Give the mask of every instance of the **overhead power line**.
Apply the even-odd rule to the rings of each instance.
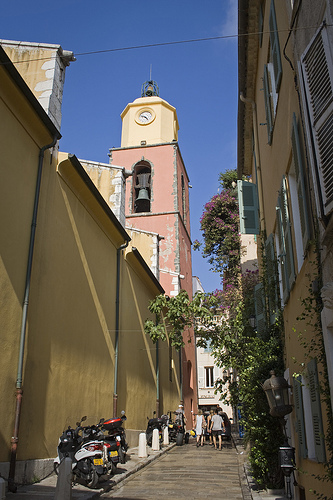
[[[264,31],[262,32],[256,32],[239,34],[225,35],[210,37],[191,39],[156,43],[137,45],[107,49],[102,49],[98,50],[75,53],[75,57],[115,52],[134,50],[148,48],[194,43],[210,41],[245,37],[256,36],[263,34],[270,34],[270,31]],[[48,60],[51,58],[35,58],[27,60],[21,61],[12,61],[11,64],[17,64],[35,61],[44,60]],[[296,31],[313,29],[317,29],[321,26],[315,25],[317,26],[298,27],[293,29],[292,31]],[[277,30],[277,33],[290,32],[289,28],[282,30]],[[326,24],[326,26],[331,27],[333,26],[332,24]],[[1,63],[2,65],[7,63]]]

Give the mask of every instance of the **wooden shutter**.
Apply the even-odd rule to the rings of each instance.
[[[291,226],[289,214],[286,179],[284,176],[279,194],[277,206],[277,224],[279,244],[280,249],[279,259],[281,271],[283,294],[283,300],[285,304],[288,299],[291,289],[295,280],[295,272],[292,239]]]
[[[269,21],[270,37],[271,63],[272,61],[273,67],[276,93],[278,94],[282,75],[282,68],[280,50],[279,40],[274,1],[271,1]]]
[[[312,359],[307,366],[308,372],[309,384],[311,407],[313,425],[314,437],[315,451],[318,462],[325,462],[326,458],[325,447],[324,433],[323,429],[321,407],[319,387],[317,365],[316,359]]]
[[[237,180],[238,194],[239,207],[240,223],[240,230],[241,234],[259,234],[259,217],[258,210],[259,212],[257,189],[257,185],[246,181]]]
[[[327,33],[327,28],[323,25],[314,37],[303,55],[301,59],[301,64],[309,110],[311,126],[314,134],[315,150],[319,170],[321,189],[323,196],[325,214],[328,215],[333,209],[333,143],[332,139],[333,133],[333,64],[329,41]]]
[[[306,458],[308,455],[306,440],[305,428],[304,417],[303,403],[302,390],[302,380],[301,376],[293,377],[293,386],[294,402],[296,417],[295,422],[296,432],[298,437],[298,441],[300,452],[302,458]]]
[[[306,193],[305,184],[305,172],[303,164],[296,117],[295,113],[293,114],[292,135],[292,147],[293,161],[295,169],[297,186],[298,202],[299,206],[301,230],[303,246],[303,252],[305,253],[309,239],[310,235]]]
[[[265,65],[264,68],[264,75],[263,79],[264,89],[264,96],[265,106],[266,120],[268,139],[268,144],[270,145],[272,141],[273,123],[272,107],[271,94],[269,80],[269,74],[267,65]]]
[[[261,283],[254,286],[254,300],[255,308],[256,322],[257,334],[262,337],[265,336],[266,328],[266,312],[265,293],[263,284]]]
[[[277,316],[278,302],[277,276],[276,269],[276,262],[274,246],[274,239],[273,234],[270,234],[265,243],[266,266],[267,276],[267,287],[268,305],[270,325],[274,324]]]
[[[200,366],[198,366],[198,388],[200,389],[205,387],[205,372],[204,367]]]

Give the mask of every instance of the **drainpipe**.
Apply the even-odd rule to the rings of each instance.
[[[157,383],[156,392],[156,416],[160,418],[160,380],[159,361],[159,342],[157,339],[156,346],[156,385]]]
[[[116,307],[115,330],[115,356],[114,379],[114,383],[113,406],[113,417],[117,417],[117,402],[118,394],[117,396],[118,368],[119,340],[119,329],[120,307],[120,271],[121,253],[128,245],[130,241],[127,241],[117,249],[117,258],[116,281]]]
[[[263,192],[262,184],[261,167],[259,144],[258,132],[257,117],[256,103],[251,99],[244,96],[242,92],[240,94],[240,100],[244,103],[249,103],[252,105],[253,119],[254,140],[255,146],[255,153],[257,161],[257,175],[258,189],[259,201],[260,223],[260,229],[265,231],[265,216]]]
[[[61,137],[58,133],[54,138],[52,143],[45,146],[40,149],[39,156],[35,194],[32,222],[31,225],[30,240],[28,258],[24,298],[22,310],[21,332],[16,387],[16,404],[14,430],[11,440],[11,450],[10,465],[8,481],[8,489],[12,492],[16,492],[17,488],[14,482],[16,465],[16,460],[19,431],[19,427],[23,392],[23,368],[25,344],[27,321],[27,317],[29,301],[32,265],[37,221],[37,217],[39,200],[41,183],[42,172],[45,150],[55,147],[57,140]]]

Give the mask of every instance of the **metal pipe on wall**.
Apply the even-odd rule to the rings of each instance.
[[[30,293],[31,276],[37,221],[38,208],[40,193],[41,181],[44,158],[44,154],[46,150],[54,147],[58,139],[61,137],[59,132],[54,138],[51,144],[44,146],[40,149],[39,155],[37,175],[33,212],[30,235],[25,288],[22,312],[20,343],[16,387],[16,402],[14,426],[14,431],[11,440],[11,448],[10,465],[8,481],[8,489],[12,492],[16,492],[16,486],[14,481],[15,475],[17,448],[19,437],[19,429],[23,391],[23,368],[25,345],[27,322],[27,317]]]

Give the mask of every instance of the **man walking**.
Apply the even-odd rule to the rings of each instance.
[[[222,450],[222,430],[224,431],[225,429],[224,422],[222,418],[218,413],[218,409],[214,409],[214,414],[211,419],[211,426],[212,434],[213,438],[214,448],[217,449],[216,436],[218,436],[219,446],[219,450]]]

